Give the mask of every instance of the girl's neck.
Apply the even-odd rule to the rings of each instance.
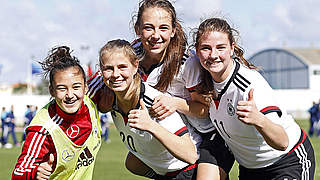
[[[117,105],[118,107],[123,113],[128,114],[128,112],[136,107],[138,103],[140,96],[140,88],[141,82],[139,81],[137,85],[135,82],[132,82],[128,89],[122,92],[115,92],[115,93],[117,100]]]
[[[151,67],[151,66],[159,63],[163,60],[166,53],[166,49],[165,49],[162,54],[156,55],[151,55],[147,53],[145,55],[143,59],[142,60],[141,65],[144,69],[148,71]]]

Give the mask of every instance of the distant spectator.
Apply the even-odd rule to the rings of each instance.
[[[320,137],[320,99],[317,105],[316,103],[316,108],[317,110],[316,115],[315,130],[316,132],[318,137]]]
[[[23,143],[25,141],[26,137],[25,130],[30,123],[33,118],[35,114],[35,112],[34,114],[35,110],[31,108],[33,107],[30,105],[25,106],[27,107],[27,109],[25,113],[24,120],[24,128],[22,136],[21,143]]]
[[[4,132],[4,137],[3,141],[5,149],[6,148],[10,148],[13,146],[9,143],[8,142],[8,137],[11,133],[13,140],[15,146],[19,146],[19,142],[18,144],[15,132],[15,120],[14,111],[14,107],[12,104],[11,109],[7,114],[5,121]]]
[[[112,142],[111,141],[109,138],[109,128],[110,124],[109,123],[111,116],[109,113],[102,113],[100,117],[101,124],[102,130],[102,137],[104,137],[104,141],[108,143]]]
[[[4,129],[5,121],[7,115],[6,108],[4,107],[2,107],[1,116],[1,128],[2,132],[1,137],[1,144],[3,144]]]
[[[312,136],[314,132],[314,130],[316,126],[318,120],[317,116],[319,109],[319,104],[318,104],[315,102],[314,101],[312,106],[308,111],[310,114],[310,127],[308,132],[309,136]]]
[[[33,112],[33,116],[35,116],[35,114],[36,114],[38,110],[38,106],[35,106],[35,108]]]

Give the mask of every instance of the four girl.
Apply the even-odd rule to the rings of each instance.
[[[256,68],[244,59],[242,49],[236,44],[234,36],[236,32],[224,19],[213,18],[203,21],[195,34],[196,55],[186,53],[187,40],[172,4],[166,0],[142,0],[135,18],[135,32],[139,38],[132,43],[122,40],[109,41],[100,51],[99,58],[100,70],[88,81],[89,89],[88,94],[101,112],[111,112],[116,127],[122,140],[129,150],[126,161],[126,168],[135,174],[156,179],[226,179],[235,159],[239,162],[240,179],[277,179],[282,178],[313,179],[315,164],[313,148],[305,134],[287,113],[277,105],[270,87],[260,74],[252,69]],[[28,129],[29,138],[18,161],[13,177],[37,176],[46,178],[50,177],[79,176],[78,164],[72,174],[71,170],[74,166],[65,167],[57,154],[65,152],[60,142],[70,142],[65,148],[73,147],[76,157],[83,149],[93,153],[93,161],[100,144],[96,144],[96,148],[90,149],[100,136],[100,127],[96,126],[95,107],[85,95],[86,85],[80,80],[85,80],[82,67],[66,63],[56,70],[54,57],[61,55],[62,47],[42,62],[44,69],[50,72],[50,93],[55,99],[39,112]],[[68,136],[68,131],[75,122],[62,123],[65,121],[55,118],[67,119],[75,116],[81,120],[80,133],[83,138],[55,138],[61,130]],[[36,148],[31,140],[35,136],[42,136],[48,149],[44,150],[40,147],[41,156],[35,167],[27,166],[29,162],[35,155],[30,153],[30,148]],[[85,106],[88,110],[86,114],[77,116]],[[92,142],[84,148],[85,141],[88,137]],[[67,168],[63,174],[57,166]],[[91,137],[93,131],[97,139]],[[60,95],[60,91],[64,91],[64,96]],[[91,177],[91,171],[85,175]],[[70,51],[65,47],[65,53]],[[72,57],[67,54],[67,59]]]

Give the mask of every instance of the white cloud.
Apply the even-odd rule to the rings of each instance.
[[[79,57],[80,61],[85,64],[90,61],[96,61],[98,50],[109,40],[117,38],[122,38],[130,40],[134,39],[134,33],[132,28],[129,24],[132,14],[137,11],[138,0],[72,0],[68,1],[54,0],[50,1],[10,0],[5,0],[1,2],[0,11],[0,22],[1,26],[0,37],[0,63],[3,64],[2,74],[0,74],[0,83],[9,80],[9,82],[25,82],[27,62],[31,59],[31,55],[35,56],[36,60],[40,60],[46,56],[49,49],[53,46],[64,44],[69,45]],[[198,26],[201,18],[206,18],[213,15],[224,16],[225,14],[230,15],[230,19],[235,23],[235,27],[240,31],[245,49],[249,54],[268,47],[280,47],[285,41],[288,46],[301,46],[308,47],[311,42],[318,43],[320,39],[318,31],[320,24],[320,17],[317,12],[320,5],[320,1],[312,0],[298,1],[300,0],[289,0],[251,1],[245,0],[241,1],[225,0],[172,0],[177,12],[179,18],[183,21],[183,25],[187,31],[191,28]],[[89,50],[80,50],[80,45],[89,45]],[[220,12],[223,7],[224,12]],[[315,44],[318,48],[320,44]]]
[[[221,0],[177,0],[174,4],[178,15],[183,21],[186,28],[193,28],[198,25],[199,25],[201,19],[207,18],[211,16],[216,15],[221,9]]]
[[[275,9],[274,13],[276,17],[280,18],[278,20],[285,24],[287,26],[288,26],[292,27],[293,23],[292,23],[290,18],[289,15],[289,11],[287,7],[288,6],[282,5],[278,5]]]

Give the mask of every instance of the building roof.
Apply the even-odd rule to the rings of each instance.
[[[306,64],[311,65],[316,65],[314,64],[320,65],[320,49],[290,49],[285,48],[284,50],[286,50],[298,57],[306,63]]]

